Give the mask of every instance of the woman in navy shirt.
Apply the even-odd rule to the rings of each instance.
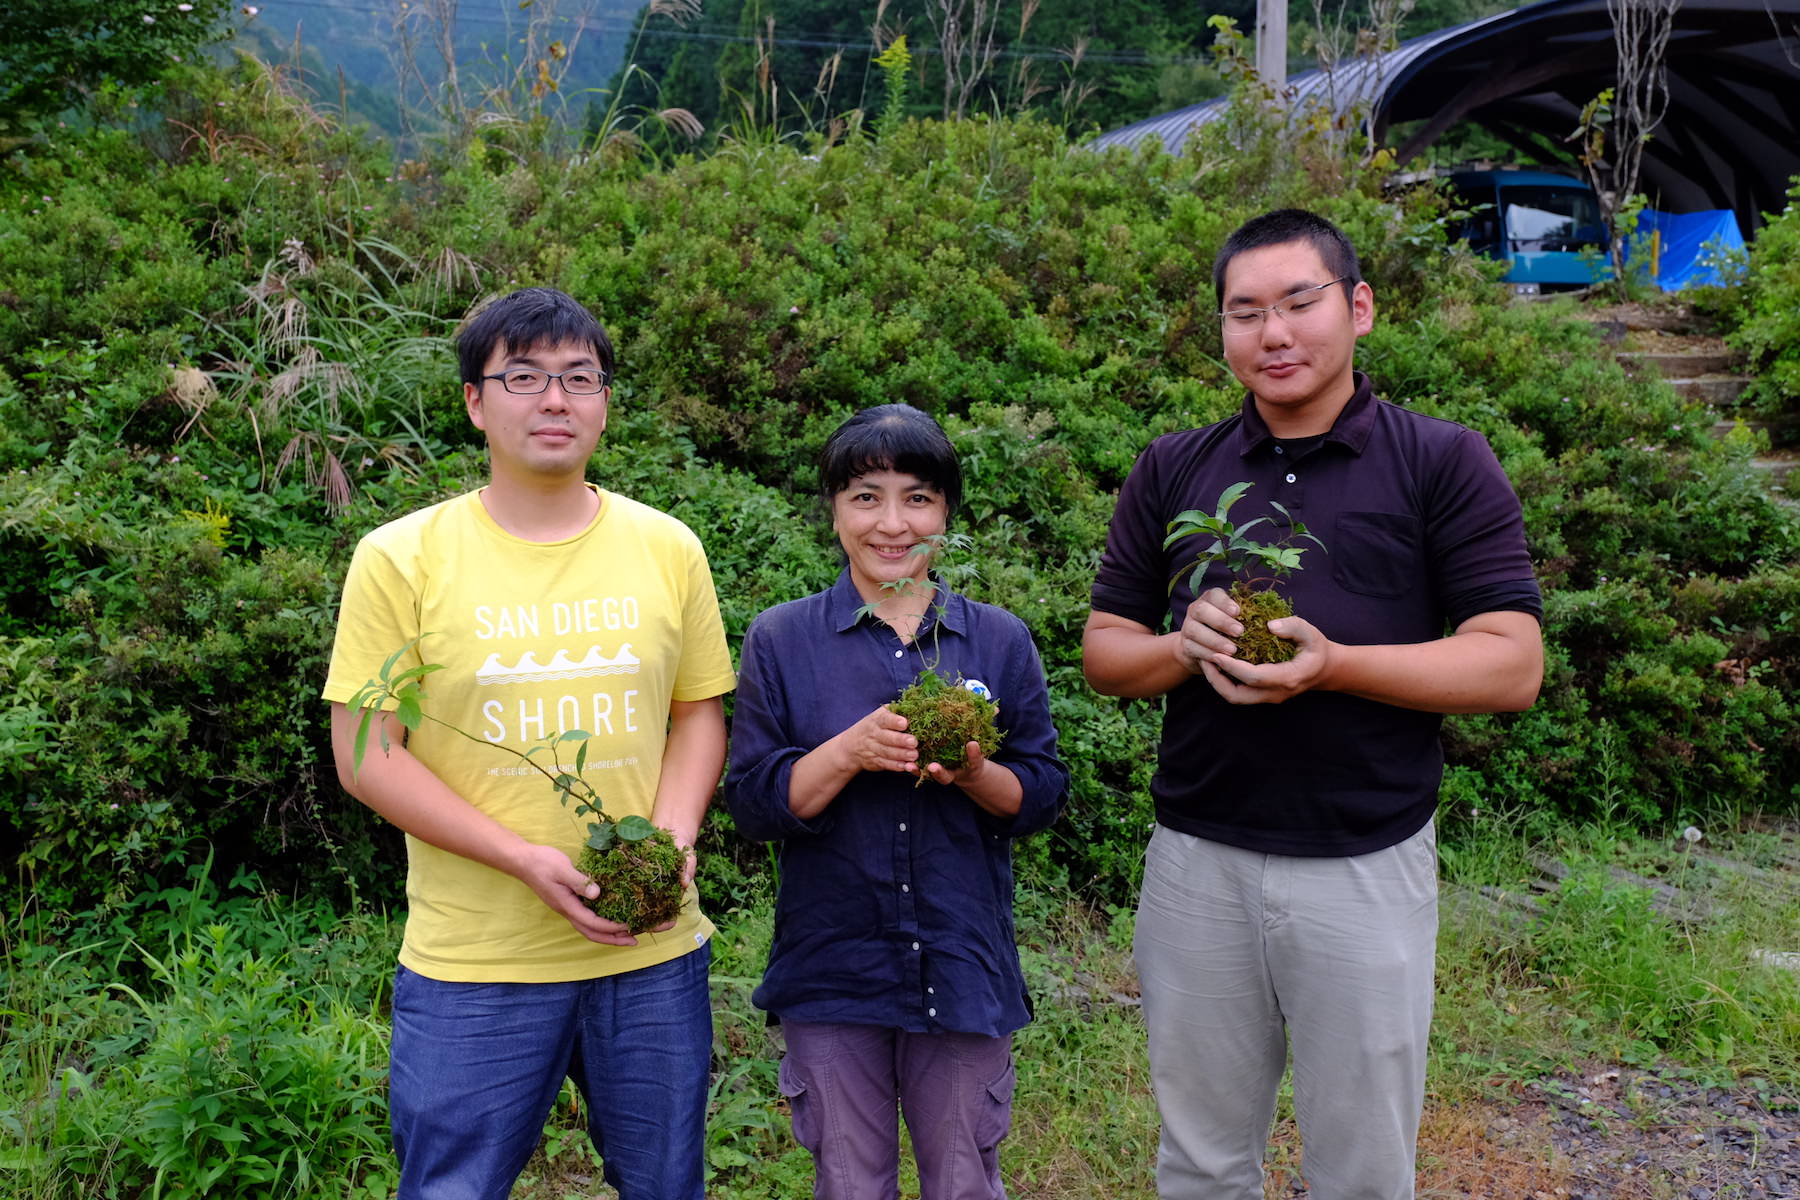
[[[1031,1017],[1012,926],[1011,840],[1050,825],[1067,797],[1068,772],[1059,759],[1041,664],[1025,624],[1003,610],[962,597],[928,574],[931,554],[914,551],[945,530],[960,501],[961,474],[954,450],[934,419],[897,403],[859,412],[829,437],[821,459],[822,484],[847,564],[832,588],[760,613],[745,637],[733,724],[726,796],[739,830],[752,839],[780,842],[780,883],[770,964],[752,1000],[782,1023],[787,1049],[779,1071],[797,1139],[814,1156],[818,1200],[884,1200],[898,1193],[898,1114],[903,1112],[918,1165],[923,1200],[1004,1200],[996,1150],[1009,1125],[1013,1081],[1010,1035]],[[918,762],[916,741],[888,706],[923,664],[988,694],[999,705],[1000,749],[989,759],[971,742],[963,768]]]

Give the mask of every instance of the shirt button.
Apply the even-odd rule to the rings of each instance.
[[[916,941],[911,943],[911,949],[917,952],[920,948],[920,943]]]
[[[927,990],[928,994],[935,995],[935,988],[928,986]]]
[[[910,893],[910,886],[903,883],[901,889],[903,893]]]
[[[1284,448],[1278,445],[1274,447],[1274,454],[1280,455],[1284,454]]]
[[[903,650],[896,650],[894,653],[894,657],[899,658],[903,657]]]
[[[936,1016],[936,1008],[928,1008],[928,1016],[932,1017]]]
[[[1285,476],[1285,481],[1291,484],[1296,482],[1297,478],[1295,474],[1290,473]]]
[[[898,826],[899,832],[905,832],[907,829],[907,824],[904,822],[900,822]]]

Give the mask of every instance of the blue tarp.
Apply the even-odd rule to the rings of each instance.
[[[1664,291],[1678,291],[1691,286],[1720,286],[1727,282],[1718,269],[1719,260],[1730,250],[1742,255],[1746,247],[1731,209],[1678,214],[1646,209],[1640,214],[1637,232],[1628,247],[1627,259],[1632,265],[1649,259],[1652,280]]]

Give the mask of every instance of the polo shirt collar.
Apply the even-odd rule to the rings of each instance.
[[[1362,453],[1374,431],[1377,410],[1371,380],[1363,373],[1357,370],[1353,375],[1355,391],[1325,436],[1325,441],[1341,443],[1358,455]],[[1254,397],[1247,393],[1244,399],[1237,439],[1238,454],[1246,457],[1259,447],[1275,439],[1255,406]]]
[[[833,628],[840,632],[848,631],[858,624],[857,612],[865,603],[853,584],[847,564],[828,594],[828,615]],[[947,632],[960,635],[967,631],[967,599],[951,590],[941,579],[933,579],[942,599],[935,599],[927,614],[928,620],[920,627],[922,633],[934,620],[940,621]],[[938,612],[941,603],[942,613]]]

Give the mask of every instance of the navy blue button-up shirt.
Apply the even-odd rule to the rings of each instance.
[[[766,973],[752,1001],[777,1017],[803,1022],[875,1025],[917,1032],[1011,1033],[1031,1017],[1013,930],[1011,840],[1050,825],[1067,797],[1068,773],[1058,756],[1042,667],[1028,630],[1012,613],[941,590],[942,612],[933,607],[913,644],[904,644],[885,623],[855,617],[862,602],[846,570],[831,589],[763,611],[745,634],[725,794],[739,831],[754,840],[780,841],[780,881],[774,938]],[[896,772],[864,772],[854,777],[822,812],[803,822],[789,809],[789,779],[796,760],[899,695],[933,654],[941,675],[985,683],[998,706],[1002,745],[993,758],[1019,776],[1023,794],[1019,813],[996,818],[959,790]]]

